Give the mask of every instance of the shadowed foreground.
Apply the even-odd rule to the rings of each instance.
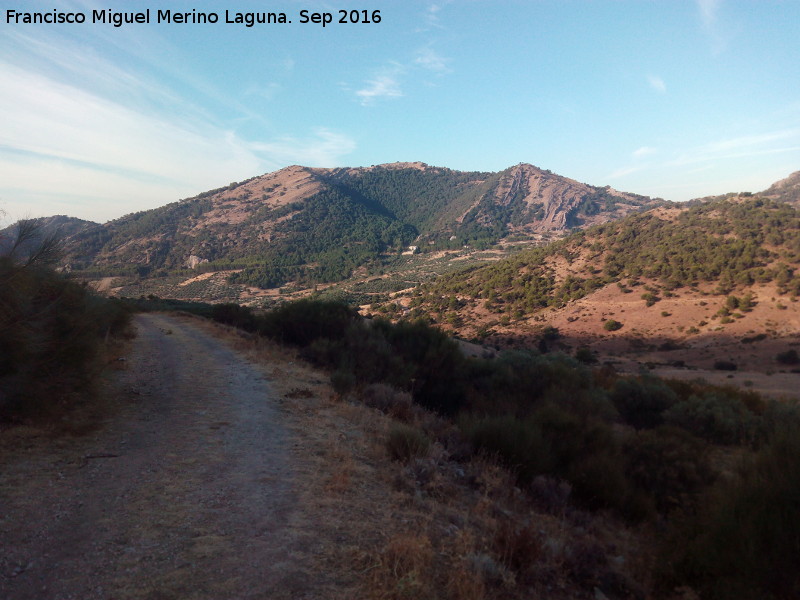
[[[311,575],[302,571],[303,537],[293,524],[304,518],[295,504],[288,437],[264,373],[221,343],[187,322],[158,315],[137,316],[138,333],[125,370],[117,373],[108,388],[122,407],[98,430],[83,437],[31,442],[0,459],[0,597],[17,599],[172,598],[310,598]]]

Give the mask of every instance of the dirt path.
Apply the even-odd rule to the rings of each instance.
[[[282,423],[282,415],[264,372],[189,322],[160,315],[137,316],[138,334],[124,369],[111,385],[120,409],[94,433],[43,444],[30,440],[0,461],[0,599],[154,599],[314,598],[318,584],[302,557],[313,533],[297,525],[306,519],[294,489],[296,471],[291,452],[291,434]]]

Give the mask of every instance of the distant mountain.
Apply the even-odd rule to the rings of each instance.
[[[504,239],[529,239],[563,235],[570,230],[612,220],[663,203],[646,197],[583,184],[524,163],[497,173],[459,171],[418,163],[397,163],[360,168],[319,169],[294,166],[211,191],[163,207],[126,216],[111,222],[78,231],[69,238],[69,255],[72,268],[97,274],[148,274],[191,267],[238,270],[233,279],[250,285],[273,287],[294,279],[318,282],[341,280],[382,253],[399,253],[412,245],[424,250],[470,247],[482,248]]]
[[[761,193],[763,196],[792,204],[794,206],[800,208],[800,170],[793,173],[788,177],[775,183],[769,188]]]

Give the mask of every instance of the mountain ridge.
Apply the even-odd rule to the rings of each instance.
[[[660,200],[581,183],[523,162],[500,172],[464,172],[417,162],[401,162],[363,167],[315,168],[293,165],[150,210],[133,213],[69,236],[67,245],[69,265],[76,271],[147,275],[158,270],[175,270],[208,262],[221,269],[245,269],[239,281],[270,288],[298,277],[321,282],[340,280],[384,252],[399,254],[410,246],[429,248],[487,247],[503,239],[522,238],[538,241],[664,203]]]

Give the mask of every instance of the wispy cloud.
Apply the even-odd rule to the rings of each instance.
[[[377,100],[395,98],[403,96],[399,80],[399,71],[389,72],[378,75],[366,82],[366,86],[354,92],[363,106],[367,106],[371,105]]]
[[[615,170],[606,177],[606,179],[611,180],[618,179],[637,172],[644,170],[644,166],[627,166]]]
[[[70,85],[43,68],[21,68],[0,58],[0,111],[4,116],[4,125],[0,132],[0,196],[18,212],[20,202],[52,214],[59,199],[80,197],[88,209],[78,216],[97,220],[151,207],[293,162],[321,166],[335,164],[356,146],[347,136],[320,128],[303,137],[281,137],[253,142],[224,124],[203,116],[203,111],[168,91],[132,74],[114,84],[115,88],[93,85],[91,73],[84,73],[76,65],[97,69],[98,64],[84,59],[73,62],[69,77],[82,85]],[[121,93],[130,86],[136,95]],[[110,66],[105,77],[117,73]],[[58,211],[75,213],[75,209]]]
[[[442,56],[430,47],[425,47],[418,50],[414,60],[414,64],[435,73],[442,74],[450,71],[448,64],[450,60]]]
[[[716,25],[718,17],[718,13],[722,0],[696,0],[697,5],[703,25],[707,28],[711,28]]]
[[[800,128],[790,128],[782,130],[714,141],[682,152],[671,164],[678,165],[687,165],[732,158],[743,158],[796,151],[800,145]]]
[[[379,100],[386,100],[403,96],[403,91],[401,87],[401,79],[403,75],[407,70],[402,64],[396,62],[392,62],[377,72],[374,77],[366,81],[365,86],[355,92],[356,97],[362,106],[370,106],[374,104]]]
[[[422,31],[433,28],[442,28],[440,17],[441,10],[453,1],[451,0],[441,0],[430,4],[426,7],[422,17],[423,29]]]
[[[653,155],[657,153],[657,149],[653,147],[647,146],[642,146],[634,151],[632,154],[632,158],[639,159],[644,158]]]
[[[294,162],[309,166],[329,166],[337,164],[343,156],[350,153],[356,149],[356,143],[348,136],[323,127],[313,129],[312,135],[304,137],[287,136],[266,142],[253,143],[249,147],[254,151],[269,157],[278,158],[280,163]]]
[[[666,84],[662,78],[658,76],[651,74],[647,76],[647,80],[651,88],[657,92],[662,93],[666,93],[667,89]]]
[[[720,11],[724,0],[696,0],[702,28],[711,42],[713,54],[718,54],[724,51],[727,45],[727,40],[723,34],[720,22]]]

